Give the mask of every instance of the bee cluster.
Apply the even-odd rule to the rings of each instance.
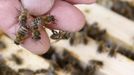
[[[42,55],[42,57],[48,60],[49,62],[50,60],[50,62],[56,71],[62,70],[63,71],[67,73],[70,73],[70,75],[95,75],[98,70],[104,66],[104,63],[102,61],[93,59],[94,60],[90,60],[88,64],[84,65],[82,61],[78,60],[80,59],[78,58],[71,52],[66,49],[63,49],[63,51],[61,53],[56,51],[56,48],[52,47],[50,49],[46,54]]]
[[[133,1],[130,1],[130,2],[126,0],[97,0],[97,3],[106,7],[107,8],[108,8],[117,13],[129,19],[134,20],[134,13],[133,15],[134,12],[133,8],[134,10],[134,5]]]
[[[39,70],[35,71],[28,69],[23,69],[25,68],[20,69],[17,71],[14,70],[5,64],[0,64],[0,74],[3,75],[57,75],[55,71],[53,70],[55,69],[49,68],[48,70],[44,69]]]
[[[134,7],[131,3],[127,2],[123,1],[125,2],[118,0],[114,0],[113,3],[112,7],[111,8],[112,10],[128,18],[132,20],[134,20],[134,13],[133,15],[134,11],[133,8],[134,10]]]
[[[18,45],[24,42],[25,39],[29,37],[29,35],[32,35],[32,39],[36,41],[40,40],[41,38],[41,34],[40,29],[44,29],[45,31],[45,26],[47,26],[51,24],[56,24],[55,20],[56,22],[56,20],[54,16],[49,14],[50,15],[43,16],[39,16],[35,17],[34,15],[34,18],[31,23],[26,22],[28,21],[28,16],[30,16],[28,15],[33,16],[29,14],[27,9],[24,8],[22,4],[21,3],[22,7],[22,10],[18,19],[20,27],[19,28],[16,34],[16,39],[15,37],[14,43]],[[49,29],[51,30],[53,34],[49,37],[51,37],[51,39],[58,40],[62,39],[66,39],[68,38],[70,33],[63,31],[59,30],[57,31],[53,29]]]
[[[16,70],[13,69],[8,66],[5,60],[7,60],[2,57],[1,55],[0,58],[0,75],[59,75],[59,72],[69,73],[71,75],[96,75],[101,68],[103,68],[104,64],[102,61],[94,59],[90,60],[87,64],[83,62],[76,57],[74,53],[71,52],[67,49],[62,49],[64,50],[60,52],[59,53],[55,47],[51,46],[50,50],[45,54],[40,57],[42,57],[50,63],[50,67],[49,65],[48,69],[41,68],[41,69],[34,70],[26,68],[20,68]],[[11,58],[9,59],[11,60],[17,64],[18,66],[22,66],[23,65],[23,61],[20,57],[15,54],[12,54]]]
[[[110,37],[105,29],[100,29],[98,25],[98,23],[94,22],[96,23],[90,24],[86,23],[85,27],[81,30],[78,32],[72,34],[74,35],[70,38],[69,42],[70,40],[70,44],[73,45],[71,46],[83,43],[85,45],[87,45],[90,41],[90,39],[95,40],[98,44],[98,50],[96,50],[100,53],[108,53],[108,56],[113,57],[115,57],[117,53],[119,53],[133,60],[134,60],[134,53],[131,49],[127,48],[123,47],[125,46],[119,45],[115,41],[114,42],[112,38],[110,38]]]
[[[0,54],[0,75],[57,75],[53,68],[54,67],[50,67],[47,69],[39,69],[34,71],[30,69],[24,68],[19,68],[17,71],[9,67],[10,66],[6,64],[6,59],[4,59]],[[17,56],[14,54],[12,56],[14,62],[18,65],[22,65],[22,61],[24,60],[22,60]]]
[[[18,73],[5,64],[6,62],[2,56],[0,54],[0,75],[20,75]]]
[[[87,45],[91,38],[97,41],[104,40],[105,40],[106,32],[106,30],[100,30],[98,26],[98,23],[96,22],[94,23],[89,25],[87,22],[84,28],[83,26],[83,30],[82,28],[79,32],[74,33],[70,39],[70,44],[72,45],[76,45],[81,43],[85,43],[83,44]]]

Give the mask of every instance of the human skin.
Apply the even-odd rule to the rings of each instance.
[[[29,13],[33,15],[38,16],[42,15],[46,13],[50,13],[50,14],[55,16],[56,20],[56,25],[50,25],[46,28],[54,29],[58,29],[70,32],[75,32],[79,30],[83,27],[85,22],[85,18],[83,14],[80,12],[81,11],[72,5],[75,4],[79,4],[83,3],[88,4],[95,2],[95,0],[21,0],[23,5],[28,11]],[[21,5],[19,1],[20,0],[0,0],[0,30],[1,30],[11,37],[13,39],[15,39],[15,35],[17,30],[19,27],[18,17],[20,12]],[[23,42],[25,43],[21,44],[21,45],[28,50],[36,54],[42,54],[49,50],[50,44],[50,42],[47,33],[42,30],[41,31],[41,40],[39,41],[35,41],[30,37]],[[29,20],[29,21],[33,19],[30,15]]]

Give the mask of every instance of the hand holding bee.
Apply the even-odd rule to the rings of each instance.
[[[44,27],[52,29],[57,29],[70,32],[74,32],[79,30],[83,27],[85,22],[85,18],[83,14],[75,7],[71,4],[84,3],[91,3],[95,1],[96,0],[63,0],[65,1],[59,0],[0,0],[0,29],[10,36],[13,39],[15,39],[16,35],[17,35],[16,32],[18,30],[25,27],[26,32],[27,31],[28,30],[27,25],[28,24],[30,24],[33,19],[38,16],[42,16],[49,15],[47,14],[53,15],[56,20],[56,23],[54,24],[47,25]],[[42,29],[41,28],[34,30],[33,28],[32,32],[35,32],[30,35],[29,33],[29,37],[31,37],[35,35],[39,35],[40,36],[36,38],[40,38],[41,37],[40,41],[33,41],[33,38],[29,38],[25,39],[25,40],[21,45],[32,52],[38,54],[42,54],[46,52],[49,49],[50,45],[49,39],[47,33]],[[18,18],[23,10],[22,8],[22,4],[27,11],[27,18],[24,18],[23,22],[22,20],[21,22],[23,25],[23,27],[20,27],[20,23],[19,19]],[[37,33],[38,29],[40,32],[41,33]],[[25,36],[25,32],[24,31],[23,36]],[[19,40],[23,39],[22,37],[21,39],[17,39]],[[28,20],[25,21],[25,19],[26,19]],[[42,43],[39,42],[41,41]],[[46,21],[45,23],[47,23]],[[18,35],[17,37],[19,37]]]

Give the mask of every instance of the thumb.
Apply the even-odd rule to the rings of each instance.
[[[54,3],[54,0],[21,0],[21,1],[23,5],[29,12],[31,14],[35,16],[40,15],[42,15],[49,11],[52,7]]]

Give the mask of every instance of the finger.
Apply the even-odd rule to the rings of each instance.
[[[79,30],[84,26],[85,22],[85,17],[84,16],[77,8],[70,4],[64,1],[56,1],[56,2],[53,8],[50,12],[51,15],[55,15],[54,16],[56,19],[56,24],[47,26],[50,28],[58,29],[71,32],[74,32]]]
[[[75,3],[82,4],[86,4],[93,3],[97,0],[64,0],[70,2],[74,4]]]
[[[50,42],[46,32],[43,31],[45,30],[41,30],[41,40],[39,40],[37,41],[32,39],[31,37],[25,40],[25,42],[21,45],[33,53],[40,55],[46,53],[50,47]]]
[[[36,15],[42,15],[49,11],[52,7],[54,3],[54,0],[21,0],[23,5],[24,5],[24,7],[28,10],[30,14],[38,16]]]
[[[20,7],[19,4],[18,0],[5,0],[7,1],[3,0],[0,0],[0,29],[6,32],[10,27],[17,23],[16,16],[17,18],[18,11],[15,9]]]
[[[35,39],[34,41],[30,35],[29,38],[25,39],[23,43],[20,45],[22,46],[33,53],[38,54],[42,54],[46,52],[46,50],[47,52],[50,46],[49,38],[48,38],[47,34],[44,30],[40,30],[41,34],[41,40],[36,41]],[[17,23],[16,25],[15,25],[9,29],[8,28],[7,34],[14,40],[16,36],[16,30],[18,30],[19,26]]]
[[[1,9],[0,14],[0,29],[2,30],[7,34],[13,39],[15,39],[15,35],[17,31],[17,27],[18,29],[20,25],[18,25],[18,21],[17,20],[19,15],[20,15],[18,10],[16,9],[20,9],[20,2],[19,4],[18,0],[5,0],[7,1],[3,0],[0,0],[0,5],[1,3],[0,7],[0,11]],[[50,45],[48,37],[46,33],[42,33],[44,32],[42,30],[41,34],[42,32],[41,39],[42,37],[41,42],[37,41],[39,42],[34,41],[30,38],[25,41],[22,45],[23,46],[27,49],[34,53],[39,54],[45,53],[48,49]]]

